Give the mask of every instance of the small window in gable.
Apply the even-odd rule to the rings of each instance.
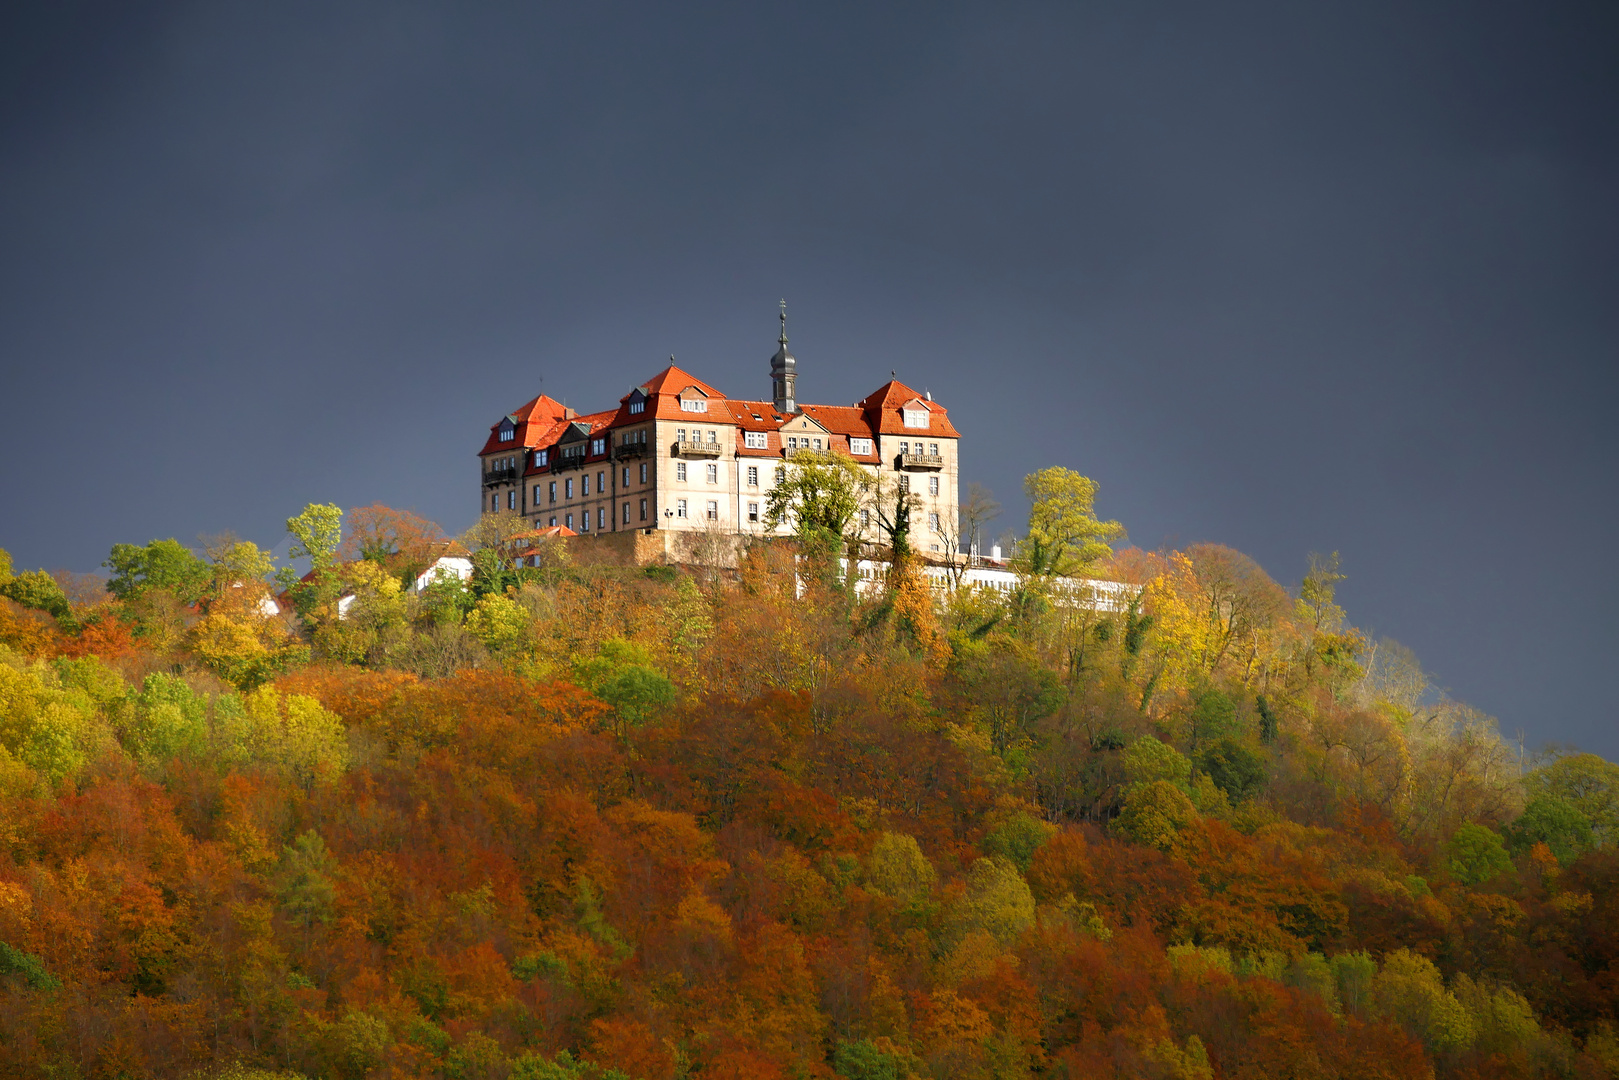
[[[700,398],[682,398],[680,401],[680,407],[683,412],[698,413],[706,413],[708,410],[708,402]]]
[[[906,428],[920,428],[925,429],[929,427],[929,412],[924,408],[908,408],[903,409],[903,423]]]
[[[501,425],[499,432],[499,440],[502,442],[512,441],[515,437],[515,427],[508,422]]]

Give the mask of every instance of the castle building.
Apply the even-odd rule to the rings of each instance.
[[[582,415],[541,394],[495,422],[480,453],[482,512],[522,512],[538,530],[557,526],[587,535],[631,531],[695,531],[713,528],[740,535],[771,533],[763,521],[769,493],[797,451],[829,451],[844,454],[880,477],[894,476],[916,496],[911,525],[912,545],[924,553],[950,553],[957,537],[958,436],[943,406],[893,378],[858,403],[846,406],[803,404],[797,398],[797,360],[788,350],[784,310],[779,348],[771,359],[771,400],[735,399],[672,364],[623,395],[616,408]],[[875,541],[881,537],[876,519],[862,516],[861,538]],[[791,531],[784,522],[775,533]]]

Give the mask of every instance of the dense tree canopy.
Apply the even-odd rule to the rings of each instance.
[[[848,540],[851,515],[886,498],[806,457],[786,513],[804,536],[748,546],[735,570],[594,566],[581,549],[520,568],[506,554],[513,523],[489,519],[464,537],[479,572],[414,590],[435,526],[382,506],[366,508],[346,538],[338,508],[314,505],[287,523],[312,571],[272,589],[269,555],[231,537],[194,552],[170,540],[114,548],[112,595],[100,599],[0,557],[0,1077],[435,1078],[506,1080],[710,1077],[1593,1077],[1619,1075],[1619,768],[1588,753],[1525,761],[1476,709],[1432,694],[1410,650],[1357,632],[1337,602],[1338,560],[1317,558],[1292,594],[1230,548],[1109,552],[1117,528],[1094,517],[1094,484],[1065,470],[1042,472],[1018,590],[930,590],[903,544],[864,552],[893,564],[860,595],[808,567]],[[1052,586],[1058,569],[1085,564],[1126,590],[1117,601]]]

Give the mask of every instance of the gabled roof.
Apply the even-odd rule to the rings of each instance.
[[[561,403],[541,394],[491,425],[489,437],[479,455],[531,448],[540,445],[553,426],[571,412]],[[499,438],[500,428],[509,422],[513,425],[515,438],[502,442]]]
[[[671,364],[659,372],[639,388],[649,395],[668,394],[673,395],[678,394],[689,387],[697,387],[706,397],[724,399],[725,395],[714,387]]]
[[[947,410],[936,402],[925,399],[923,395],[896,379],[891,379],[861,401],[858,406],[865,414],[867,422],[873,431],[880,434],[911,435],[928,434],[933,436],[955,438],[960,436],[947,419]],[[930,414],[930,423],[928,429],[906,428],[903,422],[903,408],[913,403],[925,407]]]

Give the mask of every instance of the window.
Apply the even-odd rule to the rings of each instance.
[[[643,484],[647,482],[647,471],[648,467],[646,463],[642,463],[639,468],[639,480]]]
[[[707,520],[714,521],[718,521],[718,504],[716,500],[708,500],[706,504],[706,516]]]
[[[758,522],[760,518],[760,504],[757,502],[747,502],[748,521],[753,522]]]
[[[757,487],[759,480],[759,471],[757,466],[748,466],[746,474],[747,479],[746,481],[748,486]]]
[[[512,441],[515,437],[515,429],[509,422],[502,425],[499,432],[499,440],[502,442]]]
[[[597,456],[605,453],[606,449],[606,437],[592,440],[591,445],[591,452],[592,456]]]
[[[712,429],[708,431],[708,443],[713,444],[717,443],[717,432]]]
[[[718,480],[718,468],[717,464],[711,463],[706,466],[706,478],[708,483],[713,484],[717,484]]]
[[[706,413],[708,410],[708,401],[701,399],[680,399],[680,405],[681,411],[693,413]]]
[[[597,476],[597,490],[599,494],[605,494],[605,471],[598,471]]]
[[[940,487],[938,476],[929,476],[928,490],[929,496],[935,496],[939,495]]]
[[[533,486],[532,505],[537,506],[541,503],[541,485],[536,484]]]
[[[599,507],[597,511],[597,525],[598,529],[605,529],[605,507]]]
[[[633,400],[629,403],[628,412],[632,414],[639,414],[644,412],[645,408],[645,400]]]
[[[570,513],[566,515],[566,528],[572,529],[574,525],[574,515]]]
[[[873,453],[873,444],[871,439],[861,438],[850,438],[850,453],[856,455],[869,455]]]
[[[647,521],[647,513],[648,503],[647,499],[643,498],[639,500],[639,520],[643,521]]]
[[[548,484],[548,501],[554,503],[557,498],[557,483],[553,481]],[[552,524],[556,524],[553,520]]]
[[[565,499],[570,499],[574,497],[574,482],[572,478],[565,480],[564,495]]]
[[[627,488],[630,484],[630,470],[628,466],[622,468],[622,485]]]
[[[814,448],[818,451],[822,449],[822,441],[819,437],[813,439]]]
[[[929,443],[929,454],[933,456],[939,456],[939,443]]]
[[[549,525],[553,527],[557,525],[557,518],[554,514],[549,517]]]
[[[940,516],[936,511],[929,514],[929,526],[932,532],[936,534],[940,532]]]
[[[622,506],[623,523],[627,525],[630,523],[631,517],[631,508],[630,503],[626,502]]]
[[[795,450],[798,446],[798,438],[795,436],[788,436],[788,447]]]
[[[588,473],[581,475],[581,496],[588,496],[590,493],[590,478]]]
[[[499,507],[499,495],[497,493],[491,495],[490,511],[493,512],[498,511]]]
[[[548,450],[538,450],[534,452],[534,465],[537,467],[543,467],[547,465],[548,461]]]
[[[676,518],[684,519],[688,517],[687,504],[687,500],[679,498],[676,502]]]
[[[765,432],[755,432],[751,431],[744,434],[744,443],[746,448],[755,449],[768,449],[768,434]]]
[[[910,453],[910,443],[902,440],[899,444],[899,452],[901,455]]]
[[[677,462],[676,467],[676,480],[683,482],[687,480],[687,466],[685,462]]]
[[[862,510],[860,513],[862,528],[869,528],[871,515],[869,510]]]
[[[905,493],[909,493],[910,489],[910,478],[909,474],[901,474],[899,479],[901,492]]]
[[[929,412],[924,408],[917,409],[907,408],[903,410],[903,423],[906,428],[929,428]]]
[[[686,442],[686,428],[677,428],[677,442],[683,443]]]
[[[786,473],[785,467],[778,466],[774,471],[774,482],[778,485],[784,482]]]
[[[590,512],[587,510],[581,514],[581,524],[580,528],[582,532],[588,532],[590,529]]]

